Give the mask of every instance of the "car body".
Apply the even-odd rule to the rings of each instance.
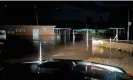
[[[6,31],[4,30],[0,30],[0,40],[6,40],[7,35],[6,37]]]
[[[8,63],[4,64],[2,68],[1,67],[0,80],[30,80],[40,80],[44,79],[51,80],[57,79],[58,80],[130,80],[133,78],[130,78],[124,70],[118,67],[107,65],[96,63],[91,62],[87,62],[80,60],[74,60],[56,59],[50,59],[52,60],[35,61],[31,62],[15,63]]]

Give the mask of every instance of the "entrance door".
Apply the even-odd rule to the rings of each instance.
[[[33,38],[34,40],[38,40],[39,38],[39,29],[33,29]]]

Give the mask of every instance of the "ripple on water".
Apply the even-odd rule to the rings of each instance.
[[[127,57],[122,59],[123,64],[133,67],[133,58],[131,57]]]

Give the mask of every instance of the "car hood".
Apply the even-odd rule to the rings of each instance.
[[[34,61],[29,62],[13,63],[8,63],[8,62],[3,65],[3,68],[0,69],[3,70],[3,69],[8,67],[9,69],[9,67],[18,68],[18,70],[20,70],[19,67],[22,67],[20,68],[25,67],[23,68],[28,69],[25,71],[29,71],[28,70],[30,66],[30,70],[34,73],[40,73],[43,71],[39,69],[43,67],[44,68],[50,69],[48,68],[57,69],[61,69],[67,71],[71,69],[74,70],[76,70],[75,66],[79,66],[77,65],[83,66],[87,66],[84,68],[89,67],[90,69],[90,71],[93,67],[97,67],[97,69],[95,70],[102,71],[100,72],[105,71],[108,73],[111,73],[119,75],[123,77],[124,78],[128,78],[129,76],[127,75],[130,75],[131,78],[132,74],[128,74],[121,68],[119,67],[108,65],[97,63],[92,62],[88,62],[80,60],[76,60],[60,59],[50,59],[50,60]],[[82,69],[80,68],[81,69],[76,69],[78,70]],[[84,70],[86,70],[85,68]]]

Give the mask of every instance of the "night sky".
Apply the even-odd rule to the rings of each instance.
[[[35,2],[37,1],[29,2],[22,2],[18,1],[20,2],[0,2],[1,6],[0,5],[1,12],[0,14],[1,20],[0,24],[3,25],[37,25],[36,17],[36,13],[37,11],[38,21],[39,25],[57,25],[57,27],[62,27],[81,28],[85,28],[86,23],[90,28],[99,28],[118,27],[127,27],[127,23],[128,19],[127,17],[128,13],[128,8],[130,11],[130,21],[132,21],[132,4],[133,2],[115,2],[117,1],[113,2],[109,1],[105,2],[96,1],[94,2],[90,1],[76,2],[64,2],[66,1],[60,2],[52,2],[54,1],[46,2]],[[36,10],[34,6],[34,5],[36,5]],[[67,23],[67,27],[66,25]]]

